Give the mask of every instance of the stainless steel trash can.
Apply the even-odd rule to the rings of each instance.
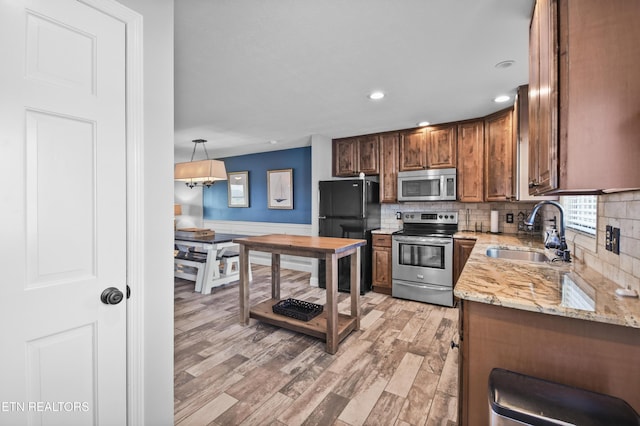
[[[489,375],[489,387],[490,426],[532,425],[537,426],[569,425],[592,426],[640,426],[640,418],[634,409],[626,402],[618,398],[556,383],[510,371],[496,368]]]

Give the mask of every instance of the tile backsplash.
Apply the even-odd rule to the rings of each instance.
[[[615,282],[622,287],[628,287],[640,292],[640,191],[632,191],[598,196],[597,234],[595,238],[586,236],[577,232],[567,231],[567,243],[575,258]],[[620,242],[619,255],[605,249],[606,239],[605,233],[607,224],[620,229]]]
[[[458,231],[481,231],[486,232],[490,230],[491,220],[491,210],[497,210],[499,214],[499,232],[513,234],[518,233],[518,220],[524,219],[531,211],[535,203],[513,203],[509,202],[481,203],[439,202],[410,202],[399,204],[382,204],[381,215],[381,227],[389,229],[397,229],[402,228],[402,221],[396,219],[396,212],[449,211],[458,212]],[[513,214],[513,223],[506,223],[508,213]]]
[[[598,196],[597,236],[594,237],[570,230],[566,231],[567,243],[573,258],[585,264],[623,287],[628,287],[640,292],[640,190]],[[402,221],[396,219],[396,212],[427,211],[457,211],[459,215],[458,231],[473,231],[480,228],[485,232],[490,229],[491,210],[499,210],[499,232],[512,234],[521,233],[518,229],[518,220],[530,213],[536,203],[506,203],[412,202],[397,204],[383,204],[381,210],[381,227],[388,229],[402,229]],[[620,229],[620,254],[615,254],[605,249],[605,234],[607,224]],[[545,206],[542,210],[539,232],[543,233],[545,228],[550,225],[549,219],[558,214],[556,209]],[[505,223],[508,212],[514,215],[513,223]]]

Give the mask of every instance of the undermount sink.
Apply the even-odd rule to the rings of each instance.
[[[543,253],[535,251],[529,250],[521,250],[501,248],[488,248],[485,254],[489,257],[512,260],[519,260],[537,262],[546,262],[550,259]]]

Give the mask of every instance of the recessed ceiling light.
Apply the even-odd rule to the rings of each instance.
[[[268,141],[268,143],[274,145],[278,143],[276,140],[272,140]]]
[[[422,121],[417,124],[420,127],[424,127],[429,125],[431,123],[427,121]]]
[[[373,91],[369,96],[370,99],[375,100],[379,100],[383,98],[384,98],[385,94],[381,91]]]
[[[501,95],[494,98],[494,102],[498,103],[502,103],[506,102],[511,98],[507,95]]]
[[[513,60],[504,60],[506,61],[497,62],[499,63],[495,64],[495,67],[501,69],[508,68],[515,64],[515,61]]]

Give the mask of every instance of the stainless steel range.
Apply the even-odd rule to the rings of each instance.
[[[393,261],[392,278],[392,296],[395,297],[453,307],[453,234],[457,231],[458,217],[457,212],[409,212],[402,215],[404,229],[392,234],[392,257]]]

